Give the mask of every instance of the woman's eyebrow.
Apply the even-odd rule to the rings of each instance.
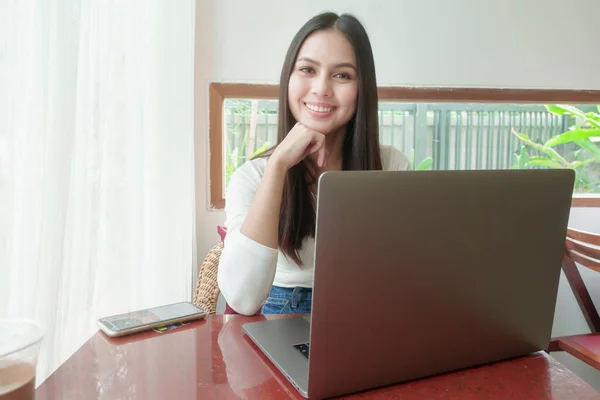
[[[343,62],[341,63],[337,63],[332,65],[333,68],[337,68],[348,67],[353,69],[356,70],[356,68],[353,63],[349,62]],[[320,66],[322,64],[321,63],[308,57],[301,57],[297,59],[297,62],[304,61]]]

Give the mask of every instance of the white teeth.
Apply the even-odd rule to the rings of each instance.
[[[334,110],[334,108],[332,108],[320,107],[316,106],[306,103],[305,104],[309,109],[314,111],[323,113],[328,112],[330,112]]]

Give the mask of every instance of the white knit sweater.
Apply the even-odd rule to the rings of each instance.
[[[302,268],[287,258],[280,250],[267,247],[243,235],[240,229],[258,189],[267,161],[265,157],[246,162],[231,175],[226,194],[226,223],[227,231],[218,271],[218,281],[221,292],[228,303],[235,311],[241,314],[251,315],[256,313],[266,301],[272,285],[284,287],[313,287],[314,252],[314,238],[306,238],[299,252]],[[407,170],[411,167],[408,158],[395,147],[381,145],[381,152],[383,170]]]

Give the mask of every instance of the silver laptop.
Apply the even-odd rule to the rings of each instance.
[[[550,340],[574,179],[573,170],[489,170],[485,171],[327,172],[320,177],[318,191],[314,282],[311,319],[301,316],[244,324],[245,332],[304,397],[321,398],[341,395],[524,355],[545,349]]]

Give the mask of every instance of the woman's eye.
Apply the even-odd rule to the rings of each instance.
[[[346,73],[340,73],[335,75],[336,78],[345,79],[350,79],[350,75]]]
[[[307,73],[312,73],[313,71],[314,70],[310,67],[303,67],[299,69],[301,70],[299,71]]]

